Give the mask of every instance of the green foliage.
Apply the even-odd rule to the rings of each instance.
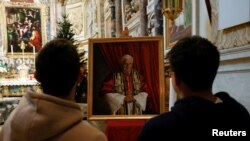
[[[78,46],[79,48],[79,45],[74,38],[75,34],[72,28],[73,25],[71,23],[68,18],[68,15],[64,14],[63,13],[61,21],[58,21],[57,24],[57,31],[56,38],[61,38],[69,40],[73,43],[78,51],[79,51]],[[86,52],[87,51],[82,51],[84,52],[79,52],[79,54],[81,61],[79,61],[83,64],[87,62],[87,58],[84,57]]]
[[[73,38],[75,34],[72,28],[73,25],[71,23],[68,18],[68,15],[64,14],[62,16],[62,20],[57,22],[57,33],[56,38],[63,38],[69,40],[74,44],[75,44],[75,42],[74,38]]]

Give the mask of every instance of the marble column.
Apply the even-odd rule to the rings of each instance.
[[[140,36],[147,36],[147,26],[148,18],[146,10],[147,2],[147,0],[139,0],[139,4],[140,20]]]
[[[115,11],[116,15],[115,13],[116,19],[116,37],[120,37],[120,35],[122,31],[122,13],[121,4],[121,0],[115,0]]]

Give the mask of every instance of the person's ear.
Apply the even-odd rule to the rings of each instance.
[[[172,84],[175,89],[176,89],[180,86],[181,82],[176,76],[177,75],[173,72],[171,72]]]
[[[37,72],[37,71],[34,71],[34,77],[39,83],[40,81],[38,77]]]

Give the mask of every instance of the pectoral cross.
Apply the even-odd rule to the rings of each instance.
[[[125,81],[126,79],[125,83],[126,93],[126,95],[133,95],[132,91],[133,93],[133,88],[132,88],[130,76],[125,76]]]
[[[24,51],[26,46],[28,46],[24,43],[23,39],[20,44],[19,44],[22,51],[23,62],[24,64]]]

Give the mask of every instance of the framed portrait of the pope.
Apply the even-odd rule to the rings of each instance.
[[[97,38],[89,39],[89,53],[88,64],[89,70],[88,79],[88,119],[92,120],[105,119],[146,119],[164,112],[164,101],[165,97],[164,92],[164,64],[163,41],[163,37],[159,36],[160,37],[133,37],[111,38]]]

